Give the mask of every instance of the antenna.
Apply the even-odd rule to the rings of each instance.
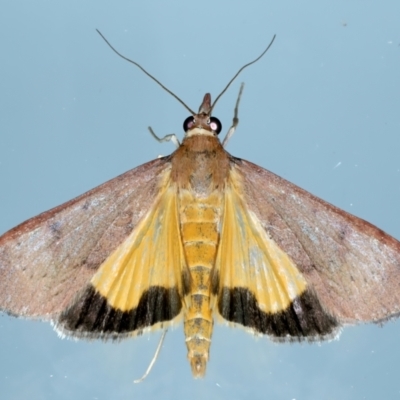
[[[100,31],[97,28],[96,30],[101,37],[116,54],[125,60],[133,64],[143,71],[143,72],[160,86],[177,100],[178,100],[193,116],[197,114],[187,106],[181,99],[146,70],[142,66],[136,62],[126,57],[120,53],[114,48]],[[228,83],[222,91],[217,97],[211,106],[210,115],[217,102],[221,97],[227,90],[232,83],[243,70],[249,66],[255,63],[263,57],[272,45],[276,37],[275,34],[267,47],[257,58],[241,67],[238,71]]]
[[[140,69],[149,77],[159,85],[181,103],[192,115],[196,115],[196,113],[192,110],[176,95],[152,75],[144,69],[141,65],[134,61],[126,57],[117,51],[109,42],[104,36],[97,28],[96,30],[98,33],[108,45],[116,54],[122,58],[138,67]]]
[[[260,59],[262,58],[272,45],[276,37],[275,33],[272,39],[267,47],[257,58],[241,67],[238,71],[228,83],[224,89],[222,91],[217,97],[213,103],[211,107],[211,111],[212,111],[215,105],[222,95],[224,94],[231,84],[244,69],[251,65],[255,63]]]

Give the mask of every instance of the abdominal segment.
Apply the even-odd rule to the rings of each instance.
[[[192,372],[195,377],[201,377],[205,374],[206,364],[208,360],[213,326],[211,303],[212,292],[210,275],[214,266],[219,240],[219,227],[222,204],[222,195],[216,191],[205,198],[200,198],[183,189],[179,194],[180,208],[179,212],[182,240],[188,270],[183,278],[187,306],[184,312],[184,329],[188,351],[188,357],[192,368]]]

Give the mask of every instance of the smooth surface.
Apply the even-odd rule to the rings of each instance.
[[[213,113],[222,121],[224,133],[229,127],[240,82],[246,82],[239,114],[240,126],[228,145],[230,153],[261,165],[330,202],[373,223],[400,239],[400,169],[399,152],[400,54],[398,26],[399,1],[378,2],[286,2],[282,3],[210,1],[200,3],[174,2],[72,2],[54,3],[42,1],[3,4],[0,22],[2,52],[0,138],[0,232],[4,232],[24,220],[61,203],[137,165],[173,150],[172,144],[157,144],[146,130],[150,124],[159,136],[173,132],[181,136],[186,110],[139,71],[113,54],[94,30],[98,27],[118,50],[139,62],[196,111],[206,90],[215,98],[239,67],[259,55],[276,32],[278,38],[264,59],[244,72],[218,104]],[[216,325],[206,379],[194,382],[187,364],[182,325],[168,334],[155,368],[145,382],[137,386],[131,382],[143,374],[157,346],[158,334],[117,344],[60,340],[48,324],[0,316],[0,385],[3,398],[68,399],[182,398],[239,399],[243,397],[285,399],[394,399],[400,396],[398,373],[400,322],[391,322],[383,327],[365,326],[346,328],[338,341],[316,345],[279,345],[262,338],[256,339],[242,331]]]

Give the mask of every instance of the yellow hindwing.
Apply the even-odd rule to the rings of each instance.
[[[266,313],[277,313],[286,309],[294,299],[305,291],[307,285],[304,278],[287,254],[281,250],[275,242],[269,237],[256,216],[245,205],[241,194],[242,188],[238,173],[232,168],[225,192],[224,212],[222,220],[220,244],[217,255],[215,268],[219,275],[219,287],[228,289],[241,288],[248,290],[256,298],[259,309]]]
[[[180,237],[176,186],[172,185],[168,175],[164,180],[164,185],[158,198],[148,213],[135,228],[125,241],[106,259],[92,279],[91,283],[100,294],[107,299],[108,304],[117,310],[128,311],[136,308],[144,293],[153,287],[161,287],[167,289],[177,289],[182,299],[182,282],[181,275],[186,267],[182,243]]]

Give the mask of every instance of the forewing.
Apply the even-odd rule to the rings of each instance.
[[[131,233],[140,220],[149,210],[160,191],[160,176],[171,168],[169,160],[164,158],[155,160],[132,170],[66,203],[39,215],[21,224],[0,237],[0,310],[21,316],[54,319],[64,310],[91,279],[101,264]]]
[[[269,335],[275,340],[320,339],[334,336],[339,324],[332,316],[324,312],[318,299],[309,288],[306,280],[290,257],[269,236],[256,216],[249,210],[245,202],[240,176],[233,170],[230,174],[224,193],[225,201],[221,227],[220,240],[212,282],[218,282],[216,293],[218,313],[226,320],[243,326],[254,332]]]
[[[395,239],[371,224],[331,205],[272,173],[246,161],[238,160],[233,168],[240,176],[244,202],[254,217],[259,220],[267,234],[290,258],[306,280],[310,293],[314,294],[322,306],[323,310],[341,323],[355,323],[363,321],[380,321],[396,316],[400,311],[400,243]]]
[[[166,179],[164,186],[148,213],[139,223],[127,238],[107,257],[84,290],[68,308],[60,316],[56,323],[56,328],[66,334],[79,337],[120,338],[141,332],[145,329],[171,321],[181,313],[183,296],[182,279],[186,266],[179,226],[176,186]]]

